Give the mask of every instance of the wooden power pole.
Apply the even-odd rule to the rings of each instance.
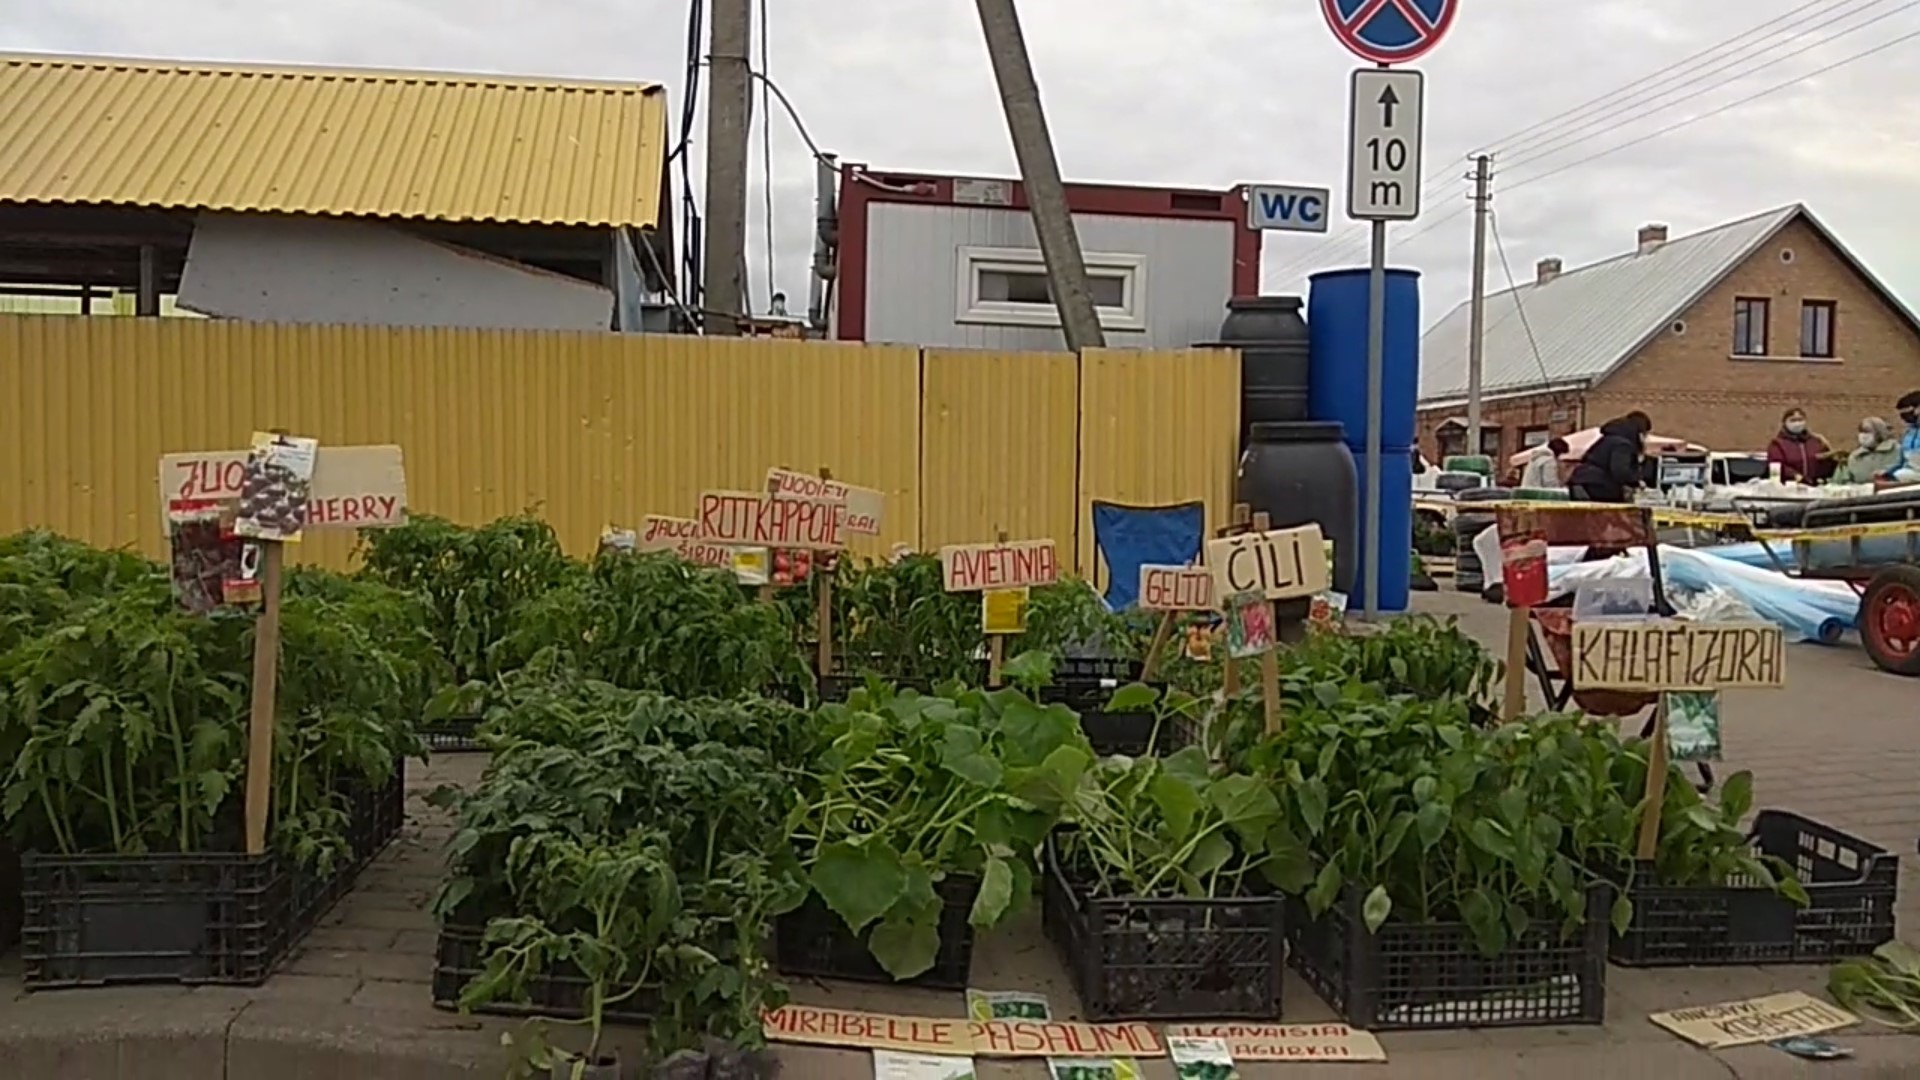
[[[1082,251],[1073,223],[1039,92],[1020,25],[1015,0],[976,0],[977,7],[1052,293],[1068,348],[1075,351],[1104,345],[1104,335],[1099,322]]]
[[[751,76],[748,59],[752,30],[751,0],[713,0],[710,6],[705,208],[703,263],[703,303],[706,333],[731,337],[740,331],[738,316],[743,315],[747,188],[751,119]]]

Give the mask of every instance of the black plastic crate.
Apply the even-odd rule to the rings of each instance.
[[[943,901],[939,930],[940,942],[933,967],[916,977],[898,982],[872,957],[865,940],[871,926],[856,938],[843,919],[812,893],[798,909],[775,919],[775,948],[778,970],[787,975],[904,985],[943,990],[963,990],[968,986],[974,942],[974,930],[968,918],[981,883],[975,877],[949,876],[935,886]]]
[[[153,982],[255,986],[263,982],[298,937],[298,908],[324,909],[326,885],[316,880],[308,884],[298,906],[294,879],[276,854],[27,855],[22,856],[24,914],[21,941],[24,985],[29,989]]]
[[[440,927],[431,986],[433,1004],[440,1009],[458,1011],[460,995],[468,983],[484,970],[483,949],[485,923],[453,923]],[[562,1020],[580,1019],[586,1017],[589,983],[572,964],[563,964],[528,980],[526,1002],[495,1002],[476,1007],[472,1012],[508,1016],[539,1016]],[[651,1016],[647,1008],[655,1002],[644,991],[604,1011],[606,1021],[618,1024],[646,1024]]]
[[[1612,938],[1610,956],[1615,963],[1635,967],[1799,963],[1824,963],[1848,956],[1865,955],[1894,938],[1899,859],[1890,851],[1795,814],[1770,809],[1757,814],[1750,833],[1755,852],[1783,859],[1793,867],[1811,902],[1801,909],[1769,887],[1743,881],[1719,887],[1678,887],[1656,884],[1651,864],[1642,864],[1628,890],[1634,913],[1627,931]]]
[[[373,860],[397,835],[404,820],[405,778],[405,759],[396,762],[387,780],[377,787],[357,776],[349,779],[345,785],[349,803],[349,837],[355,866],[363,866]]]
[[[1095,752],[1101,755],[1119,754],[1134,757],[1145,755],[1151,750],[1156,756],[1167,756],[1198,742],[1198,730],[1192,720],[1183,716],[1169,716],[1162,720],[1152,711],[1130,712],[1108,712],[1103,709],[1080,710],[1081,726]]]
[[[1140,659],[1119,657],[1057,657],[1054,664],[1053,681],[1058,684],[1068,686],[1091,684],[1097,686],[1104,684],[1121,685],[1139,680],[1144,667]]]
[[[475,734],[481,721],[479,717],[460,717],[422,723],[419,729],[421,737],[430,751],[443,752],[470,752],[485,750]]]
[[[22,877],[20,856],[10,843],[0,839],[0,952],[10,948],[19,942],[22,918]]]
[[[1389,919],[1377,933],[1368,933],[1361,915],[1362,896],[1352,888],[1316,920],[1299,897],[1287,897],[1288,962],[1348,1024],[1370,1030],[1415,1030],[1604,1023],[1610,886],[1598,882],[1587,890],[1586,920],[1571,938],[1562,938],[1560,918],[1537,919],[1500,954],[1488,958],[1479,951],[1466,924],[1457,922],[1415,924]]]
[[[1280,1016],[1285,947],[1283,902],[1276,896],[1203,899],[1094,898],[1061,864],[1053,841],[1048,840],[1043,878],[1043,926],[1048,937],[1060,950],[1088,1020],[1275,1019]]]

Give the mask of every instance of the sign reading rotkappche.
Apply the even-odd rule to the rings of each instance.
[[[720,545],[819,550],[840,550],[846,547],[842,508],[830,503],[790,499],[777,499],[763,492],[711,491],[701,494],[696,517],[699,540]]]
[[[1055,584],[1058,579],[1056,551],[1053,540],[1035,540],[966,545],[950,545],[940,549],[944,586],[948,592],[960,592],[1008,589]]]
[[[1651,691],[1714,690],[1728,688],[1777,688],[1784,685],[1784,632],[1772,623],[1740,622],[1708,623],[1665,620],[1574,623],[1573,684],[1581,688]]]

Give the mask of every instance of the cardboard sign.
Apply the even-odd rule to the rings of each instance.
[[[772,498],[779,499],[819,502],[844,507],[843,527],[847,533],[857,535],[879,535],[885,496],[878,490],[850,485],[841,482],[791,470],[772,468],[767,474],[767,489]]]
[[[1024,634],[1027,629],[1030,591],[1025,587],[1016,589],[998,590],[985,590],[981,593],[982,601],[982,626],[984,635],[1011,635]]]
[[[1784,685],[1784,633],[1777,624],[1753,622],[1695,622],[1661,619],[1614,622],[1597,620],[1573,623],[1573,685],[1582,689],[1613,689],[1642,691],[1709,690],[1728,688],[1778,688]]]
[[[1235,1062],[1296,1061],[1384,1062],[1388,1058],[1378,1039],[1370,1033],[1342,1024],[1185,1024],[1169,1026],[1165,1033],[1168,1038],[1213,1038],[1225,1041]]]
[[[1206,611],[1214,608],[1213,576],[1209,570],[1199,567],[1153,564],[1143,564],[1140,569],[1138,605],[1142,610],[1164,612]]]
[[[1141,1023],[1091,1024],[1057,1021],[1023,1020],[976,1021],[967,1019],[900,1016],[791,1004],[764,1014],[763,1021],[769,1041],[874,1049],[884,1049],[953,1056],[1042,1057],[1156,1057],[1165,1055],[1165,1047],[1152,1026]]]
[[[1308,597],[1332,587],[1323,536],[1317,524],[1299,527],[1213,539],[1207,545],[1207,563],[1213,578],[1214,595],[1224,597],[1253,592],[1270,601]]]
[[[722,568],[733,566],[734,549],[699,539],[699,525],[695,520],[661,515],[648,515],[643,521],[636,540],[635,550],[642,552],[671,551],[683,560],[699,566]]]
[[[700,495],[697,517],[699,540],[722,545],[835,551],[845,549],[846,543],[840,510],[834,504],[790,499],[777,499],[760,492],[709,491]]]
[[[961,592],[1049,585],[1058,582],[1057,557],[1053,540],[1034,540],[946,546],[940,549],[944,586],[948,592]]]
[[[1858,1017],[1798,990],[1730,1003],[1680,1009],[1650,1015],[1650,1021],[1701,1047],[1715,1050],[1825,1032],[1859,1023]]]
[[[309,488],[306,526],[318,528],[354,528],[394,527],[407,523],[407,493],[401,448],[393,445],[335,447],[320,446]],[[248,451],[171,453],[159,459],[158,478],[163,528],[177,516],[204,512],[240,497]]]

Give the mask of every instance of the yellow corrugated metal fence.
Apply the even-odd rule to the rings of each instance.
[[[1056,540],[1066,564],[1092,575],[1091,502],[1207,502],[1211,522],[1223,519],[1231,494],[1239,390],[1237,354],[1225,351],[1044,353],[975,352],[890,346],[658,336],[270,325],[215,321],[0,315],[0,534],[44,526],[102,545],[131,544],[162,551],[154,475],[162,453],[243,448],[252,430],[281,427],[334,445],[395,443],[404,448],[411,508],[472,523],[531,508],[552,522],[571,551],[588,553],[605,525],[634,525],[648,512],[689,516],[701,489],[759,487],[769,466],[816,469],[887,494],[883,533],[857,549],[877,555],[897,542],[923,549],[1008,535]],[[314,532],[296,557],[344,566],[352,537]]]

